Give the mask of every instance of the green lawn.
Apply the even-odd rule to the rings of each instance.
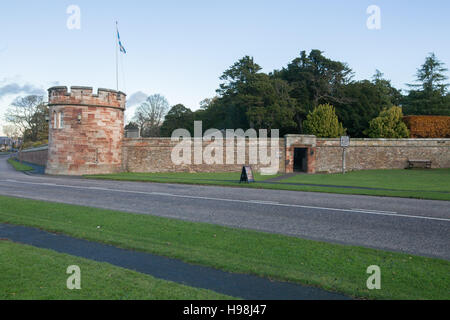
[[[6,161],[11,164],[15,169],[15,170],[24,172],[28,171],[32,171],[33,169],[32,167],[25,164],[21,163],[16,159],[15,158],[11,158]]]
[[[450,169],[434,169],[430,170],[420,169],[412,170],[384,170],[356,171],[343,174],[327,174],[305,175],[298,175],[284,180],[282,182],[332,185],[377,188],[392,189],[396,190],[446,192],[450,193]]]
[[[198,184],[211,185],[239,186],[241,172],[226,172],[224,173],[119,173],[103,175],[88,175],[84,178],[124,181],[155,182],[168,183]],[[281,175],[264,176],[258,173],[254,173],[256,181],[262,181],[279,176]]]
[[[229,299],[231,298],[208,290],[194,288],[171,282],[157,279],[153,277],[133,271],[114,266],[64,254],[20,244],[0,240],[0,256],[5,258],[0,259],[0,300],[145,300],[183,300]],[[70,275],[66,274],[67,267],[73,265],[79,266],[81,273],[81,290],[67,290],[66,280]]]
[[[201,223],[194,223],[171,219],[83,207],[4,197],[0,197],[0,222],[37,227],[50,231],[63,233],[76,237],[106,243],[120,247],[176,258],[188,262],[233,272],[252,274],[269,278],[294,282],[315,286],[360,298],[379,299],[450,299],[450,261],[435,259],[359,247],[325,243],[285,236],[230,228]],[[382,271],[382,289],[371,291],[366,288],[367,275],[366,270],[369,265],[379,265]]]
[[[274,183],[261,183],[262,181],[278,176],[263,176],[259,174],[255,174],[256,183],[250,184],[239,184],[240,173],[124,173],[84,176],[91,179],[103,179],[123,181],[137,181],[146,182],[212,185],[283,190],[317,192],[399,197],[438,200],[450,200],[450,169],[434,169],[432,170],[380,170],[351,172],[344,175],[338,174],[299,175]],[[373,190],[353,188],[341,188],[332,186],[361,187],[377,188],[389,190]],[[294,183],[320,185],[328,185],[330,186],[293,185],[288,183]]]

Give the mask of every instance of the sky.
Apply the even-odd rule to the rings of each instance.
[[[284,67],[304,50],[319,49],[329,58],[347,63],[354,70],[354,80],[370,79],[378,68],[397,88],[406,89],[406,83],[412,83],[417,69],[431,51],[448,67],[450,63],[450,42],[448,36],[450,29],[450,1],[446,0],[341,0],[318,0],[314,1],[294,0],[226,0],[157,1],[151,0],[106,1],[62,0],[16,0],[0,2],[0,137],[4,123],[4,112],[15,98],[31,94],[45,94],[48,88],[55,85],[72,86],[86,86],[116,89],[116,47],[115,20],[119,21],[120,36],[127,53],[119,56],[119,90],[126,92],[129,98],[127,118],[131,119],[135,107],[149,95],[158,93],[164,95],[171,105],[181,103],[193,110],[199,109],[199,101],[213,97],[220,83],[221,74],[243,56],[250,55],[267,72]],[[366,12],[371,4],[380,7],[380,29],[369,29],[366,22],[371,15]],[[79,19],[72,20],[74,11],[68,12],[68,8],[74,4],[80,11]],[[79,28],[68,28],[68,24],[80,21]]]

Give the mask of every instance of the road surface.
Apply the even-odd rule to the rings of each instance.
[[[72,204],[138,213],[261,231],[335,243],[348,244],[446,259],[450,261],[450,202],[412,199],[286,191],[169,184],[88,180],[78,178],[29,175],[14,171],[7,161],[5,156],[0,156],[0,195]]]

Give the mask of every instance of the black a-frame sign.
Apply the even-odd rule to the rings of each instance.
[[[250,183],[255,182],[253,172],[251,166],[244,166],[242,170],[241,176],[240,183]]]

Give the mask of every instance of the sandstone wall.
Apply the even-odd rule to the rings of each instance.
[[[47,161],[48,157],[48,147],[46,146],[44,147],[37,148],[26,150],[24,150],[19,153],[19,160],[34,164],[36,164],[42,166],[46,166]]]
[[[432,160],[432,168],[450,168],[450,139],[351,139],[351,143],[346,152],[346,167],[348,171],[357,170],[384,169],[403,169],[407,167],[407,160]],[[333,173],[342,171],[342,150],[339,139],[318,139],[316,141],[316,146],[315,173]]]
[[[239,172],[242,168],[243,164],[250,164],[256,172],[260,172],[262,168],[267,168],[269,165],[262,163],[262,159],[259,155],[260,145],[254,140],[245,139],[245,161],[241,163],[237,163],[238,156],[237,154],[238,148],[236,140],[232,148],[233,152],[230,152],[235,159],[234,164],[227,164],[226,141],[223,141],[223,152],[221,158],[222,164],[208,164],[203,162],[202,164],[195,164],[194,145],[194,139],[190,139],[191,147],[191,156],[192,164],[175,164],[172,160],[172,154],[173,148],[180,142],[174,142],[169,138],[144,138],[140,139],[125,139],[123,145],[123,170],[127,172]],[[274,155],[278,158],[278,169],[281,173],[285,171],[285,148],[284,139],[278,139],[278,154]],[[249,156],[250,152],[256,152],[257,156],[257,164],[250,163]],[[204,151],[211,142],[209,141],[200,141]],[[271,156],[271,151],[270,142],[268,142],[267,151],[266,155]]]
[[[46,173],[57,175],[69,175],[102,174],[120,172],[122,167],[122,144],[124,133],[124,112],[126,99],[125,94],[111,90],[99,89],[97,94],[93,94],[91,87],[72,87],[70,94],[66,87],[56,87],[49,89],[50,120],[49,151]],[[63,127],[59,126],[59,114],[63,119]]]

